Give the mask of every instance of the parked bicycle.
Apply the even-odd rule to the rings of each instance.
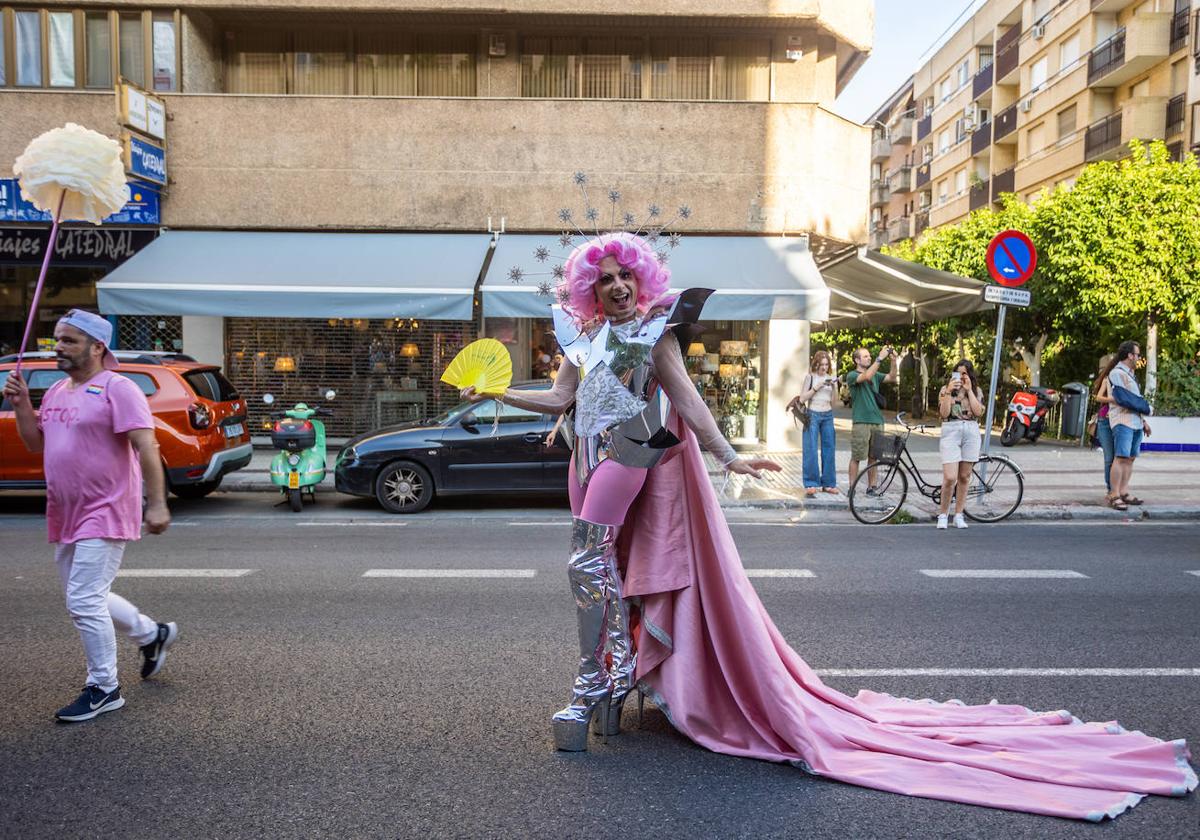
[[[940,506],[941,498],[940,472],[936,484],[926,481],[907,448],[907,440],[913,431],[925,432],[926,424],[910,425],[904,420],[905,412],[896,415],[896,422],[905,428],[903,435],[875,434],[873,443],[878,449],[878,457],[868,462],[867,468],[859,474],[849,493],[850,510],[857,520],[865,524],[882,524],[895,516],[906,500],[911,475],[919,492]],[[1001,521],[1011,515],[1019,506],[1023,497],[1023,474],[1015,463],[1004,455],[982,455],[974,467],[964,514],[971,520],[990,523]]]

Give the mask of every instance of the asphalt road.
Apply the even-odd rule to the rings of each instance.
[[[0,837],[467,837],[1146,838],[1200,837],[1200,796],[1149,799],[1111,824],[1101,826],[898,796],[809,777],[790,767],[708,753],[675,733],[658,710],[648,706],[643,726],[579,755],[553,751],[547,717],[567,700],[575,624],[563,570],[568,521],[558,502],[482,510],[461,502],[425,516],[391,517],[349,499],[293,515],[260,494],[173,505],[177,520],[170,533],[130,546],[124,569],[252,569],[238,577],[124,577],[115,588],[157,619],[179,621],[182,636],[160,678],[142,684],[133,643],[120,646],[126,708],[83,725],[55,725],[51,713],[74,696],[83,680],[82,652],[61,600],[37,500],[7,496],[0,505],[0,744]],[[807,526],[778,511],[738,514],[732,526],[747,569],[806,569],[812,577],[755,577],[754,584],[780,630],[813,667],[825,670],[883,670],[886,676],[827,676],[827,683],[851,694],[864,686],[902,696],[1019,703],[1039,710],[1066,708],[1085,720],[1113,720],[1164,738],[1186,738],[1200,755],[1200,574],[1200,524],[1019,523],[940,533],[927,526]],[[523,576],[505,579],[363,577],[369,569],[518,569]],[[921,570],[1052,570],[1077,576],[1041,578],[943,578]],[[985,675],[920,676],[916,669],[985,669]],[[1070,676],[1063,669],[1118,668],[1117,676]],[[1010,669],[1050,669],[1048,674],[1007,673]]]

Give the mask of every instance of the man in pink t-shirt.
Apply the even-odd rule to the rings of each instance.
[[[177,624],[154,621],[110,589],[128,541],[141,538],[143,475],[148,502],[145,515],[147,531],[162,534],[170,524],[162,470],[150,410],[144,393],[130,380],[113,372],[119,363],[108,348],[113,326],[100,315],[73,309],[55,326],[57,366],[69,375],[46,390],[39,412],[34,413],[25,381],[14,372],[5,384],[4,393],[14,407],[19,435],[30,452],[42,452],[47,488],[48,540],[56,545],[56,558],[69,612],[84,643],[89,679],[78,699],[56,712],[56,719],[66,722],[87,720],[124,706],[117,678],[115,626],[140,645],[143,657],[142,678],[157,675],[178,633]]]

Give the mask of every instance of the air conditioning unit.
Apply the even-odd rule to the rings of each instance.
[[[1031,97],[1021,101],[1020,106],[1020,111],[1023,113],[1028,113],[1032,109],[1032,105],[1033,101]]]
[[[1044,37],[1046,28],[1045,24],[1034,24],[1031,29],[1032,39],[1039,40]]]
[[[969,121],[973,121],[977,119],[979,109],[977,103],[969,103],[964,109],[964,117]]]

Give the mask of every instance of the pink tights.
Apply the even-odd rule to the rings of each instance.
[[[571,507],[573,516],[598,525],[621,526],[630,507],[646,480],[647,470],[623,465],[613,460],[605,460],[594,470],[585,486],[579,485],[574,463],[568,466],[569,473],[568,482]]]

